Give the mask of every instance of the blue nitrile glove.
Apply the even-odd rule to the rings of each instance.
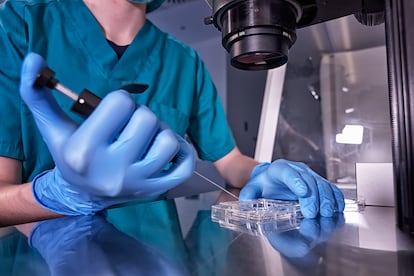
[[[170,129],[162,124],[152,112],[144,106],[137,106],[128,93],[121,90],[110,93],[103,99],[91,115],[79,126],[62,111],[48,89],[39,89],[32,87],[39,70],[47,65],[38,54],[31,53],[25,58],[22,69],[20,92],[23,99],[30,109],[42,136],[57,166],[52,170],[41,173],[32,181],[32,188],[35,197],[42,206],[55,212],[67,215],[92,214],[115,204],[123,203],[131,200],[145,198],[159,195],[189,178],[193,171],[195,163],[194,149],[182,138],[177,135]],[[174,163],[170,163],[174,157]]]
[[[280,159],[270,163],[261,163],[254,168],[251,174],[250,179],[246,186],[241,190],[239,200],[246,200],[260,198],[267,198],[285,200],[299,200],[302,213],[306,218],[315,218],[319,213],[323,216],[328,217],[332,216],[335,212],[342,212],[345,206],[343,193],[337,187],[320,176],[303,163],[289,161]]]
[[[102,216],[84,216],[68,217],[44,221],[35,226],[28,239],[29,245],[37,250],[44,259],[52,276],[77,275],[174,275],[180,276],[189,274],[182,265],[166,256],[161,250],[145,241],[135,239],[119,231]]]

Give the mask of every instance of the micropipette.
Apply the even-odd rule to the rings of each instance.
[[[35,81],[34,86],[40,88],[46,87],[54,89],[74,101],[74,103],[71,108],[71,110],[84,117],[89,116],[101,100],[100,98],[90,91],[84,88],[79,95],[70,89],[61,84],[54,76],[55,72],[49,68],[45,66],[38,75]],[[120,89],[126,90],[130,93],[141,93],[145,91],[149,86],[146,84],[141,84],[135,83],[122,86]]]

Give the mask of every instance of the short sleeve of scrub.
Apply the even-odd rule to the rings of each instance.
[[[0,130],[0,156],[12,158],[22,161],[22,181],[25,182],[32,180],[35,175],[47,169],[53,168],[53,161],[43,140],[37,128],[32,115],[28,108],[21,99],[19,92],[21,64],[24,57],[31,47],[44,47],[45,41],[43,32],[33,32],[41,23],[44,17],[40,16],[36,17],[29,16],[28,10],[33,7],[39,7],[38,2],[26,1],[5,1],[0,6],[0,47],[1,55],[0,78],[0,117],[1,121]],[[35,52],[40,52],[36,48]]]
[[[0,78],[0,116],[1,120],[0,135],[0,155],[17,159],[22,160],[23,156],[21,136],[21,123],[19,118],[21,101],[18,96],[19,78],[21,62],[25,46],[25,25],[22,18],[22,5],[11,6],[5,2],[0,5],[0,47],[1,55]]]

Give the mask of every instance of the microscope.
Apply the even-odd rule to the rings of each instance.
[[[363,25],[375,25],[383,23],[385,19],[384,10],[384,0],[275,0],[271,1],[259,0],[210,0],[208,4],[212,7],[213,15],[205,19],[205,24],[212,24],[222,32],[222,44],[230,55],[232,67],[247,70],[262,70],[276,68],[288,62],[288,54],[289,50],[296,40],[296,29],[327,21],[333,19],[353,14]]]
[[[205,24],[211,24],[222,33],[222,44],[229,54],[231,65],[236,68],[244,70],[265,70],[279,67],[287,63],[289,59],[289,50],[296,41],[296,29],[302,28],[337,18],[353,14],[360,23],[366,25],[377,25],[385,22],[390,108],[391,114],[392,145],[397,224],[403,231],[414,234],[414,140],[413,136],[414,126],[414,32],[412,27],[414,23],[414,17],[410,16],[414,8],[414,1],[410,0],[206,0],[212,10],[212,15],[204,19]]]

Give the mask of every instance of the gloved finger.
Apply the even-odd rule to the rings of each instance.
[[[162,130],[157,134],[146,155],[133,166],[140,170],[140,174],[150,177],[158,175],[169,163],[175,156],[179,150],[180,145],[174,132],[171,129],[167,128]]]
[[[114,151],[120,159],[125,160],[127,164],[135,162],[141,159],[148,150],[149,147],[160,128],[160,122],[154,113],[145,106],[140,106],[131,117],[128,123],[121,133],[116,141],[111,145],[110,150]]]
[[[296,173],[300,175],[300,177],[304,184],[307,188],[307,193],[303,195],[299,195],[299,201],[302,213],[305,218],[314,218],[318,215],[319,209],[319,193],[316,180],[312,174],[308,172],[307,168],[304,164],[295,162],[288,162],[288,166],[290,166]]]
[[[33,53],[29,53],[25,58],[22,65],[20,88],[20,95],[31,111],[41,134],[53,155],[54,152],[59,150],[61,144],[77,127],[76,123],[69,118],[58,105],[50,90],[46,88],[35,88],[33,85],[39,73],[46,65],[45,61],[40,55]]]
[[[345,201],[343,193],[340,190],[336,185],[332,184],[331,185],[334,194],[334,196],[336,200],[336,207],[338,212],[343,212],[345,208]]]
[[[270,179],[274,182],[280,182],[286,185],[293,193],[299,197],[307,196],[309,192],[313,192],[308,190],[308,186],[303,178],[302,170],[289,162],[285,160],[280,159],[273,162],[268,168],[265,172],[269,175]]]
[[[255,199],[263,197],[263,185],[257,182],[257,179],[254,179],[251,181],[242,188],[239,195],[239,200],[248,200]]]
[[[178,150],[170,167],[162,171],[160,175],[163,176],[167,176],[171,178],[175,177],[179,177],[186,180],[192,175],[194,170],[195,164],[195,152],[193,147],[183,138],[179,135],[175,134],[177,140],[179,144]]]
[[[305,218],[314,218],[318,215],[319,211],[319,198],[318,191],[316,190],[314,191],[313,191],[311,196],[307,197],[299,197],[299,201],[300,207],[302,213]]]
[[[325,217],[330,217],[334,214],[335,210],[336,201],[330,184],[326,181],[320,178],[318,180],[317,178],[317,183],[318,187],[320,204],[320,214]]]
[[[331,190],[333,198],[334,206],[333,205],[334,211],[342,212],[344,210],[345,206],[344,196],[343,194],[338,187],[324,178],[319,175],[315,172],[309,168],[308,167],[308,171],[319,181],[327,183],[328,186],[329,184],[329,189]]]
[[[84,144],[90,147],[101,144],[102,143],[106,145],[110,144],[118,136],[120,131],[127,123],[136,109],[136,104],[129,94],[123,90],[118,90],[110,93],[102,99],[102,100],[91,115],[87,118],[79,128],[74,136],[77,136],[82,139]]]
[[[80,173],[86,169],[95,151],[103,146],[109,146],[119,133],[120,130],[124,127],[135,110],[136,105],[128,93],[122,90],[118,90],[108,94],[99,104],[94,111],[79,127],[68,140],[65,146],[64,155],[66,162],[70,165],[72,169]]]
[[[158,176],[151,179],[151,187],[155,187],[159,189],[169,190],[177,185],[182,183],[191,177],[193,173],[195,166],[195,152],[192,146],[180,136],[176,135],[180,146],[178,151],[175,157],[175,161],[167,170],[163,170]]]
[[[319,175],[303,163],[297,162],[292,162],[291,165],[299,168],[303,171],[303,175],[306,175],[314,180],[308,182],[309,186],[312,193],[310,197],[300,199],[302,209],[306,209],[304,216],[311,218],[317,215],[318,209],[322,216],[329,217],[333,215],[335,211],[337,203],[332,189],[332,185],[325,179]],[[316,186],[310,184],[312,183],[316,183]],[[316,211],[312,211],[313,208]]]

